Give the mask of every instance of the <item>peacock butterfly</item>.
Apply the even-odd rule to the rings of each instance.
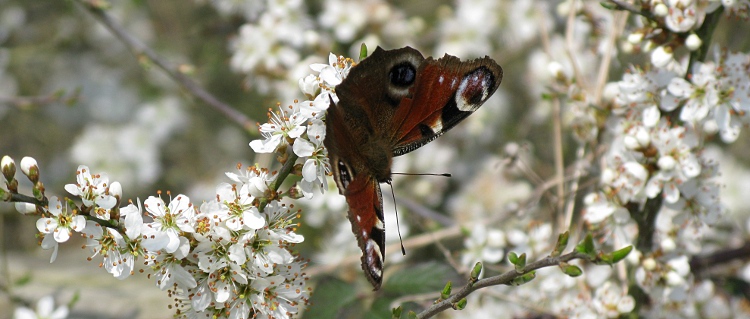
[[[332,101],[326,116],[327,131],[324,143],[327,148],[334,177],[340,193],[345,196],[349,207],[348,216],[359,246],[363,253],[361,260],[363,270],[376,291],[382,283],[385,248],[385,235],[382,199],[379,183],[391,182],[392,158],[412,151],[433,140],[453,127],[480,107],[497,89],[502,79],[503,70],[495,61],[488,57],[463,62],[454,56],[446,55],[441,59],[424,58],[421,53],[410,47],[387,51],[378,47],[371,55],[352,68],[346,78],[334,89],[339,99],[338,104]]]

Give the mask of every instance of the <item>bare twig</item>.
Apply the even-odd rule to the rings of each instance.
[[[689,261],[691,273],[699,276],[708,269],[714,266],[723,265],[733,260],[746,260],[750,259],[750,241],[746,241],[742,246],[734,248],[727,248],[716,251],[706,255],[694,256]]]
[[[554,141],[553,139],[554,149],[555,173],[556,190],[557,190],[556,198],[554,202],[555,209],[553,209],[553,214],[552,219],[554,219],[556,214],[558,219],[557,223],[559,227],[562,223],[561,219],[564,218],[561,213],[564,206],[564,176],[562,152],[562,138],[561,115],[561,108],[559,98],[552,99],[552,114]],[[538,19],[541,25],[540,30],[541,41],[545,51],[550,58],[553,57],[551,50],[547,26],[546,25],[545,19]],[[574,6],[574,4],[569,5]]]
[[[576,259],[586,259],[591,258],[585,254],[577,252],[573,252],[556,257],[549,256],[535,262],[528,264],[520,271],[514,270],[509,271],[500,275],[482,279],[474,283],[468,283],[458,292],[446,299],[434,304],[417,315],[417,318],[429,318],[449,308],[453,308],[456,303],[473,292],[479,289],[491,286],[510,284],[514,279],[529,273],[537,269],[558,265],[563,262],[567,262]]]
[[[257,132],[255,123],[256,121],[248,117],[231,106],[221,101],[207,91],[201,86],[181,72],[178,68],[172,66],[164,59],[149,47],[130,34],[118,23],[108,15],[105,11],[101,9],[100,4],[93,1],[81,0],[77,0],[76,3],[88,12],[99,22],[103,25],[116,37],[135,55],[138,60],[146,59],[154,64],[161,69],[170,77],[179,84],[192,95],[218,111],[231,121],[235,122],[249,132]]]
[[[552,108],[553,112],[552,116],[553,128],[553,135],[555,171],[555,180],[560,182],[557,185],[557,190],[556,209],[552,211],[558,218],[557,225],[559,230],[563,230],[567,228],[562,226],[566,223],[563,219],[565,218],[563,213],[565,197],[565,193],[563,152],[562,129],[562,125],[561,102],[559,97],[552,99]]]
[[[55,103],[67,103],[78,98],[78,91],[65,96],[63,92],[59,92],[50,95],[42,96],[16,96],[10,97],[0,96],[0,105],[8,105],[20,109],[31,107],[29,106],[43,105]]]
[[[594,89],[594,100],[593,102],[596,106],[600,104],[604,89],[605,86],[609,77],[609,72],[611,64],[612,54],[612,50],[615,48],[616,42],[625,26],[627,21],[628,13],[623,13],[621,14],[615,14],[614,18],[605,50],[605,51],[600,62],[596,85]]]
[[[579,86],[583,88],[589,87],[586,83],[587,80],[581,71],[576,58],[577,54],[573,51],[575,47],[574,42],[575,18],[577,13],[576,6],[577,0],[568,1],[569,10],[566,23],[565,40],[565,50],[574,72],[574,76]]]
[[[580,179],[583,175],[583,163],[586,152],[586,148],[584,144],[580,144],[576,153],[576,160],[573,166],[574,168],[572,180],[569,189],[567,204],[564,211],[565,213],[563,222],[560,226],[562,231],[570,230],[572,224],[573,216]]]
[[[459,225],[409,238],[403,241],[404,248],[408,249],[422,247],[431,244],[436,240],[440,240],[457,237],[461,235],[461,229]],[[340,268],[355,264],[360,262],[360,254],[355,254],[342,259],[337,263],[310,267],[306,269],[306,273],[312,277],[318,274],[331,272]],[[401,253],[401,247],[399,243],[395,243],[386,246],[386,256],[395,253]]]
[[[615,10],[622,10],[630,12],[635,14],[640,15],[651,20],[656,20],[654,16],[651,11],[647,10],[643,10],[640,8],[635,7],[635,5],[629,3],[621,0],[610,0],[608,1],[616,5]]]
[[[430,209],[419,203],[406,197],[398,197],[395,203],[405,206],[411,210],[418,215],[435,221],[445,227],[455,224],[454,220],[447,216],[439,213]]]

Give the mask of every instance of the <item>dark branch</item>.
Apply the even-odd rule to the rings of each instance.
[[[526,265],[522,271],[511,270],[500,275],[479,280],[473,284],[469,283],[458,292],[446,299],[434,304],[417,315],[417,318],[429,318],[447,309],[452,308],[459,301],[475,291],[482,288],[504,284],[508,284],[514,279],[529,273],[534,270],[551,266],[555,266],[561,263],[576,259],[587,259],[591,258],[585,254],[577,252],[572,252],[567,254],[556,257],[546,257],[542,259]]]
[[[622,10],[630,12],[644,17],[651,20],[656,20],[654,15],[650,11],[646,10],[642,10],[641,8],[638,8],[634,5],[624,1],[620,0],[608,0],[616,6],[615,9],[618,10]]]
[[[98,21],[103,25],[129,49],[136,57],[139,60],[146,58],[165,72],[191,94],[204,102],[224,115],[228,119],[237,123],[250,132],[256,132],[255,121],[249,118],[229,105],[224,103],[201,87],[200,85],[182,73],[179,69],[169,65],[166,61],[149,47],[130,34],[95,3],[83,0],[75,1],[94,17]]]

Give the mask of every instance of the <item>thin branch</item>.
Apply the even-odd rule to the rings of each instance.
[[[397,197],[396,204],[402,205],[408,208],[418,215],[428,219],[436,221],[444,227],[448,227],[454,225],[455,221],[449,217],[445,215],[439,213],[424,206],[417,202],[406,197]]]
[[[630,12],[644,17],[651,20],[656,20],[656,18],[651,11],[647,10],[643,10],[640,8],[635,7],[635,5],[629,3],[621,0],[610,0],[608,1],[615,5],[615,10],[622,10]]]
[[[294,167],[298,158],[298,156],[291,151],[290,154],[284,163],[282,167],[278,172],[278,174],[274,180],[269,187],[269,191],[277,192]],[[275,199],[277,196],[271,196],[270,199],[267,195],[266,197],[262,198],[258,208],[262,211],[269,201]]]
[[[88,12],[98,21],[103,25],[129,49],[139,61],[146,59],[157,66],[192,95],[202,101],[222,114],[231,121],[235,122],[250,132],[255,132],[255,125],[256,121],[248,117],[231,106],[221,101],[183,73],[176,67],[172,66],[152,49],[130,34],[118,23],[113,19],[101,8],[99,4],[93,1],[81,0],[75,0],[77,4]]]
[[[30,203],[39,206],[43,207],[48,205],[48,201],[46,195],[42,201],[41,201],[32,196],[25,195],[17,193],[12,193],[10,198],[7,202],[21,202]]]
[[[500,275],[482,279],[474,283],[468,283],[458,292],[446,299],[434,304],[417,315],[417,318],[429,318],[449,308],[453,308],[456,303],[470,294],[475,291],[482,288],[499,285],[506,285],[512,282],[514,279],[529,273],[534,270],[551,266],[555,266],[561,263],[576,259],[589,259],[590,257],[585,254],[574,251],[570,253],[556,257],[548,256],[542,259],[526,265],[521,271],[513,270],[507,272]]]
[[[558,216],[557,224],[559,228],[563,223],[562,218],[564,218],[561,213],[564,207],[564,168],[562,144],[561,108],[559,98],[552,99],[552,111],[553,133],[554,155],[556,190],[557,191],[555,203],[556,209],[553,209],[553,217]],[[541,24],[540,33],[543,46],[547,55],[551,58],[553,57],[550,45],[548,31],[544,19],[539,19]],[[573,58],[569,55],[570,59],[578,75],[577,67]],[[572,2],[570,5],[575,6]],[[569,49],[568,45],[565,46]],[[571,7],[571,11],[574,11]]]
[[[570,8],[567,17],[565,35],[565,51],[573,69],[575,79],[580,87],[585,88],[589,86],[586,84],[587,78],[583,75],[576,59],[577,54],[573,51],[575,46],[574,43],[574,35],[577,10],[575,10],[577,0],[568,1]],[[553,58],[553,55],[549,56]]]
[[[434,241],[452,238],[461,236],[461,227],[458,225],[455,226],[409,238],[403,241],[403,245],[405,249],[409,249],[421,247],[434,243]],[[306,273],[312,277],[324,273],[329,273],[338,270],[342,267],[346,267],[360,262],[361,257],[361,253],[358,254],[347,256],[336,263],[324,265],[313,266],[306,269]],[[396,253],[401,253],[401,247],[399,243],[395,243],[386,246],[386,256]]]
[[[642,210],[638,210],[637,204],[629,204],[627,207],[632,217],[638,225],[638,236],[636,242],[636,248],[645,254],[652,251],[653,247],[653,242],[655,231],[655,221],[658,213],[662,207],[663,199],[663,194],[659,193],[656,197],[647,200]]]
[[[710,48],[713,33],[718,23],[722,16],[724,8],[723,6],[719,6],[715,11],[707,15],[706,16],[703,23],[699,29],[694,32],[702,40],[702,45],[696,50],[691,52],[691,53],[687,70],[687,74],[690,74],[692,70],[692,66],[697,62],[701,62],[705,60],[707,54]]]
[[[735,248],[729,248],[718,250],[707,255],[697,256],[693,256],[689,262],[691,273],[698,275],[701,273],[714,266],[722,265],[733,260],[745,260],[750,259],[750,241],[746,241],[742,246]]]
[[[585,153],[586,148],[584,144],[580,144],[576,153],[576,160],[572,167],[574,167],[573,176],[569,189],[567,204],[564,211],[565,212],[563,224],[560,225],[563,231],[571,229],[577,194],[579,186],[579,182],[583,175],[584,168],[583,167],[583,163],[586,152]]]
[[[616,42],[619,38],[622,31],[625,27],[628,16],[627,12],[622,14],[615,14],[612,24],[612,28],[608,39],[605,51],[599,65],[599,71],[597,77],[596,87],[594,89],[594,100],[593,102],[596,106],[600,104],[604,89],[607,83],[609,76],[609,71],[611,66],[612,52],[616,46]]]
[[[560,182],[557,185],[557,190],[556,209],[552,211],[558,216],[557,226],[562,227],[566,222],[562,219],[566,217],[562,214],[564,207],[565,195],[563,147],[562,134],[562,125],[561,102],[559,97],[553,99],[552,104],[553,115],[552,113],[553,130],[555,175],[555,180]],[[557,228],[564,231],[565,228]]]
[[[63,92],[55,92],[57,93],[43,96],[16,96],[10,97],[4,96],[0,96],[0,105],[8,105],[19,109],[23,109],[37,105],[45,105],[55,103],[70,103],[78,98],[78,92],[65,96]]]

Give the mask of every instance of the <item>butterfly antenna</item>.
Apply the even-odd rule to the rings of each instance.
[[[447,177],[451,177],[453,176],[449,173],[400,173],[394,172],[393,175],[398,175],[417,176],[432,176]]]
[[[391,186],[392,196],[394,204],[394,207],[396,213],[397,231],[399,237],[402,253],[402,255],[406,255],[405,246],[404,248],[402,237],[400,232],[400,228],[398,216],[397,205],[395,205],[396,202],[395,195],[391,181],[390,180],[386,183]]]

